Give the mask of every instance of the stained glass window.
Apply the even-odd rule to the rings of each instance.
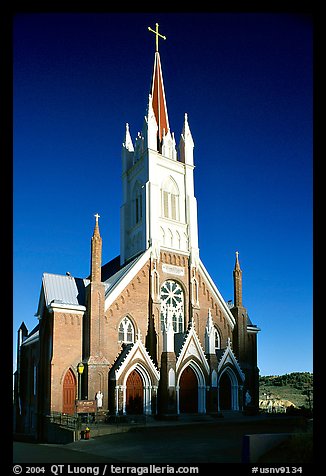
[[[134,341],[134,329],[133,325],[131,321],[128,317],[125,317],[121,322],[119,326],[118,333],[118,340],[121,342],[129,343],[133,343]]]
[[[172,280],[168,280],[163,283],[161,288],[161,292],[160,296],[161,300],[161,330],[163,331],[164,327],[164,323],[166,324],[168,314],[172,317],[173,328],[175,332],[184,332],[184,297],[182,289],[180,285],[176,282]]]
[[[219,349],[220,349],[220,336],[218,331],[215,327],[214,331],[215,341],[215,351]]]

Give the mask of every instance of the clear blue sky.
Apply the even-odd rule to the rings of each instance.
[[[121,175],[121,148],[127,121],[133,138],[142,127],[146,109],[154,58],[155,38],[146,28],[158,22],[167,40],[159,42],[170,125],[178,143],[186,111],[195,144],[195,193],[197,198],[200,256],[225,300],[233,299],[232,273],[237,249],[243,273],[243,300],[252,321],[261,328],[258,338],[258,363],[261,375],[281,374],[296,371],[312,371],[312,23],[310,17],[294,13],[156,13],[44,14],[17,14],[14,21],[14,202],[13,206],[14,218],[14,352],[16,348],[16,331],[23,320],[30,331],[37,323],[36,314],[43,272],[86,277],[89,273],[90,245],[95,213],[99,212],[104,264],[119,254],[120,208],[122,198]]]

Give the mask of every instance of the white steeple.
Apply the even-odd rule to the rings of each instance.
[[[134,150],[134,149],[132,141],[130,134],[129,128],[129,124],[127,122],[126,125],[126,130],[125,141],[123,144],[124,148],[130,152],[133,152]]]
[[[126,134],[123,146],[123,164],[122,168],[123,190],[123,203],[121,209],[121,265],[151,246],[154,257],[159,258],[161,250],[175,251],[190,256],[191,266],[198,266],[199,260],[197,220],[197,203],[194,194],[194,183],[193,174],[194,168],[193,151],[194,145],[188,122],[187,114],[185,114],[179,149],[181,157],[178,157],[174,133],[170,129],[163,80],[160,56],[156,50],[154,61],[154,68],[147,109],[142,131],[137,136],[133,146],[128,125],[126,127]]]
[[[179,145],[180,155],[180,161],[184,163],[186,163],[190,165],[194,165],[193,155],[194,143],[189,126],[188,121],[188,117],[187,113],[185,113],[184,118],[184,123]]]
[[[133,162],[134,148],[130,134],[129,128],[129,124],[127,122],[126,124],[125,139],[122,145],[122,165],[123,171],[125,171],[129,169]]]

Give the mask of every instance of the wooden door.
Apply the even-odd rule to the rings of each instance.
[[[198,383],[196,375],[192,368],[188,366],[183,372],[180,379],[179,402],[179,409],[180,413],[198,413]]]
[[[62,412],[68,414],[74,414],[75,412],[76,387],[76,380],[74,374],[69,368],[65,375],[63,385],[63,403]]]
[[[231,400],[231,382],[230,378],[227,373],[225,371],[221,377],[219,387],[219,394],[220,410],[230,410],[232,409]]]
[[[127,414],[143,414],[143,385],[142,378],[136,370],[133,370],[128,377],[126,384],[126,410]]]

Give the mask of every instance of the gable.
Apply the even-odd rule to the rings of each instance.
[[[117,360],[117,361],[113,366],[116,381],[120,378],[123,373],[129,366],[133,361],[143,362],[146,368],[147,368],[151,371],[158,381],[160,377],[160,374],[154,363],[141,340],[139,338],[134,345],[129,345],[126,352],[123,351],[123,357]]]
[[[107,280],[105,282],[105,312],[111,305],[119,296],[137,274],[142,268],[148,260],[150,258],[151,248],[150,248],[137,257],[117,272]]]
[[[222,371],[225,366],[229,365],[234,369],[236,369],[242,381],[246,380],[245,379],[245,376],[241,369],[241,368],[231,348],[230,343],[228,343],[227,347],[223,350],[221,350],[220,357],[220,359],[218,363],[218,374]]]
[[[232,331],[235,326],[236,322],[234,317],[231,312],[226,302],[223,298],[211,277],[205,267],[201,260],[200,260],[199,264],[199,268],[206,281],[209,285],[213,296],[220,308],[227,322],[230,326]]]
[[[210,369],[205,354],[193,325],[192,325],[190,329],[186,335],[185,340],[176,361],[176,369],[177,373],[183,362],[189,357],[194,357],[199,360],[209,375]]]

